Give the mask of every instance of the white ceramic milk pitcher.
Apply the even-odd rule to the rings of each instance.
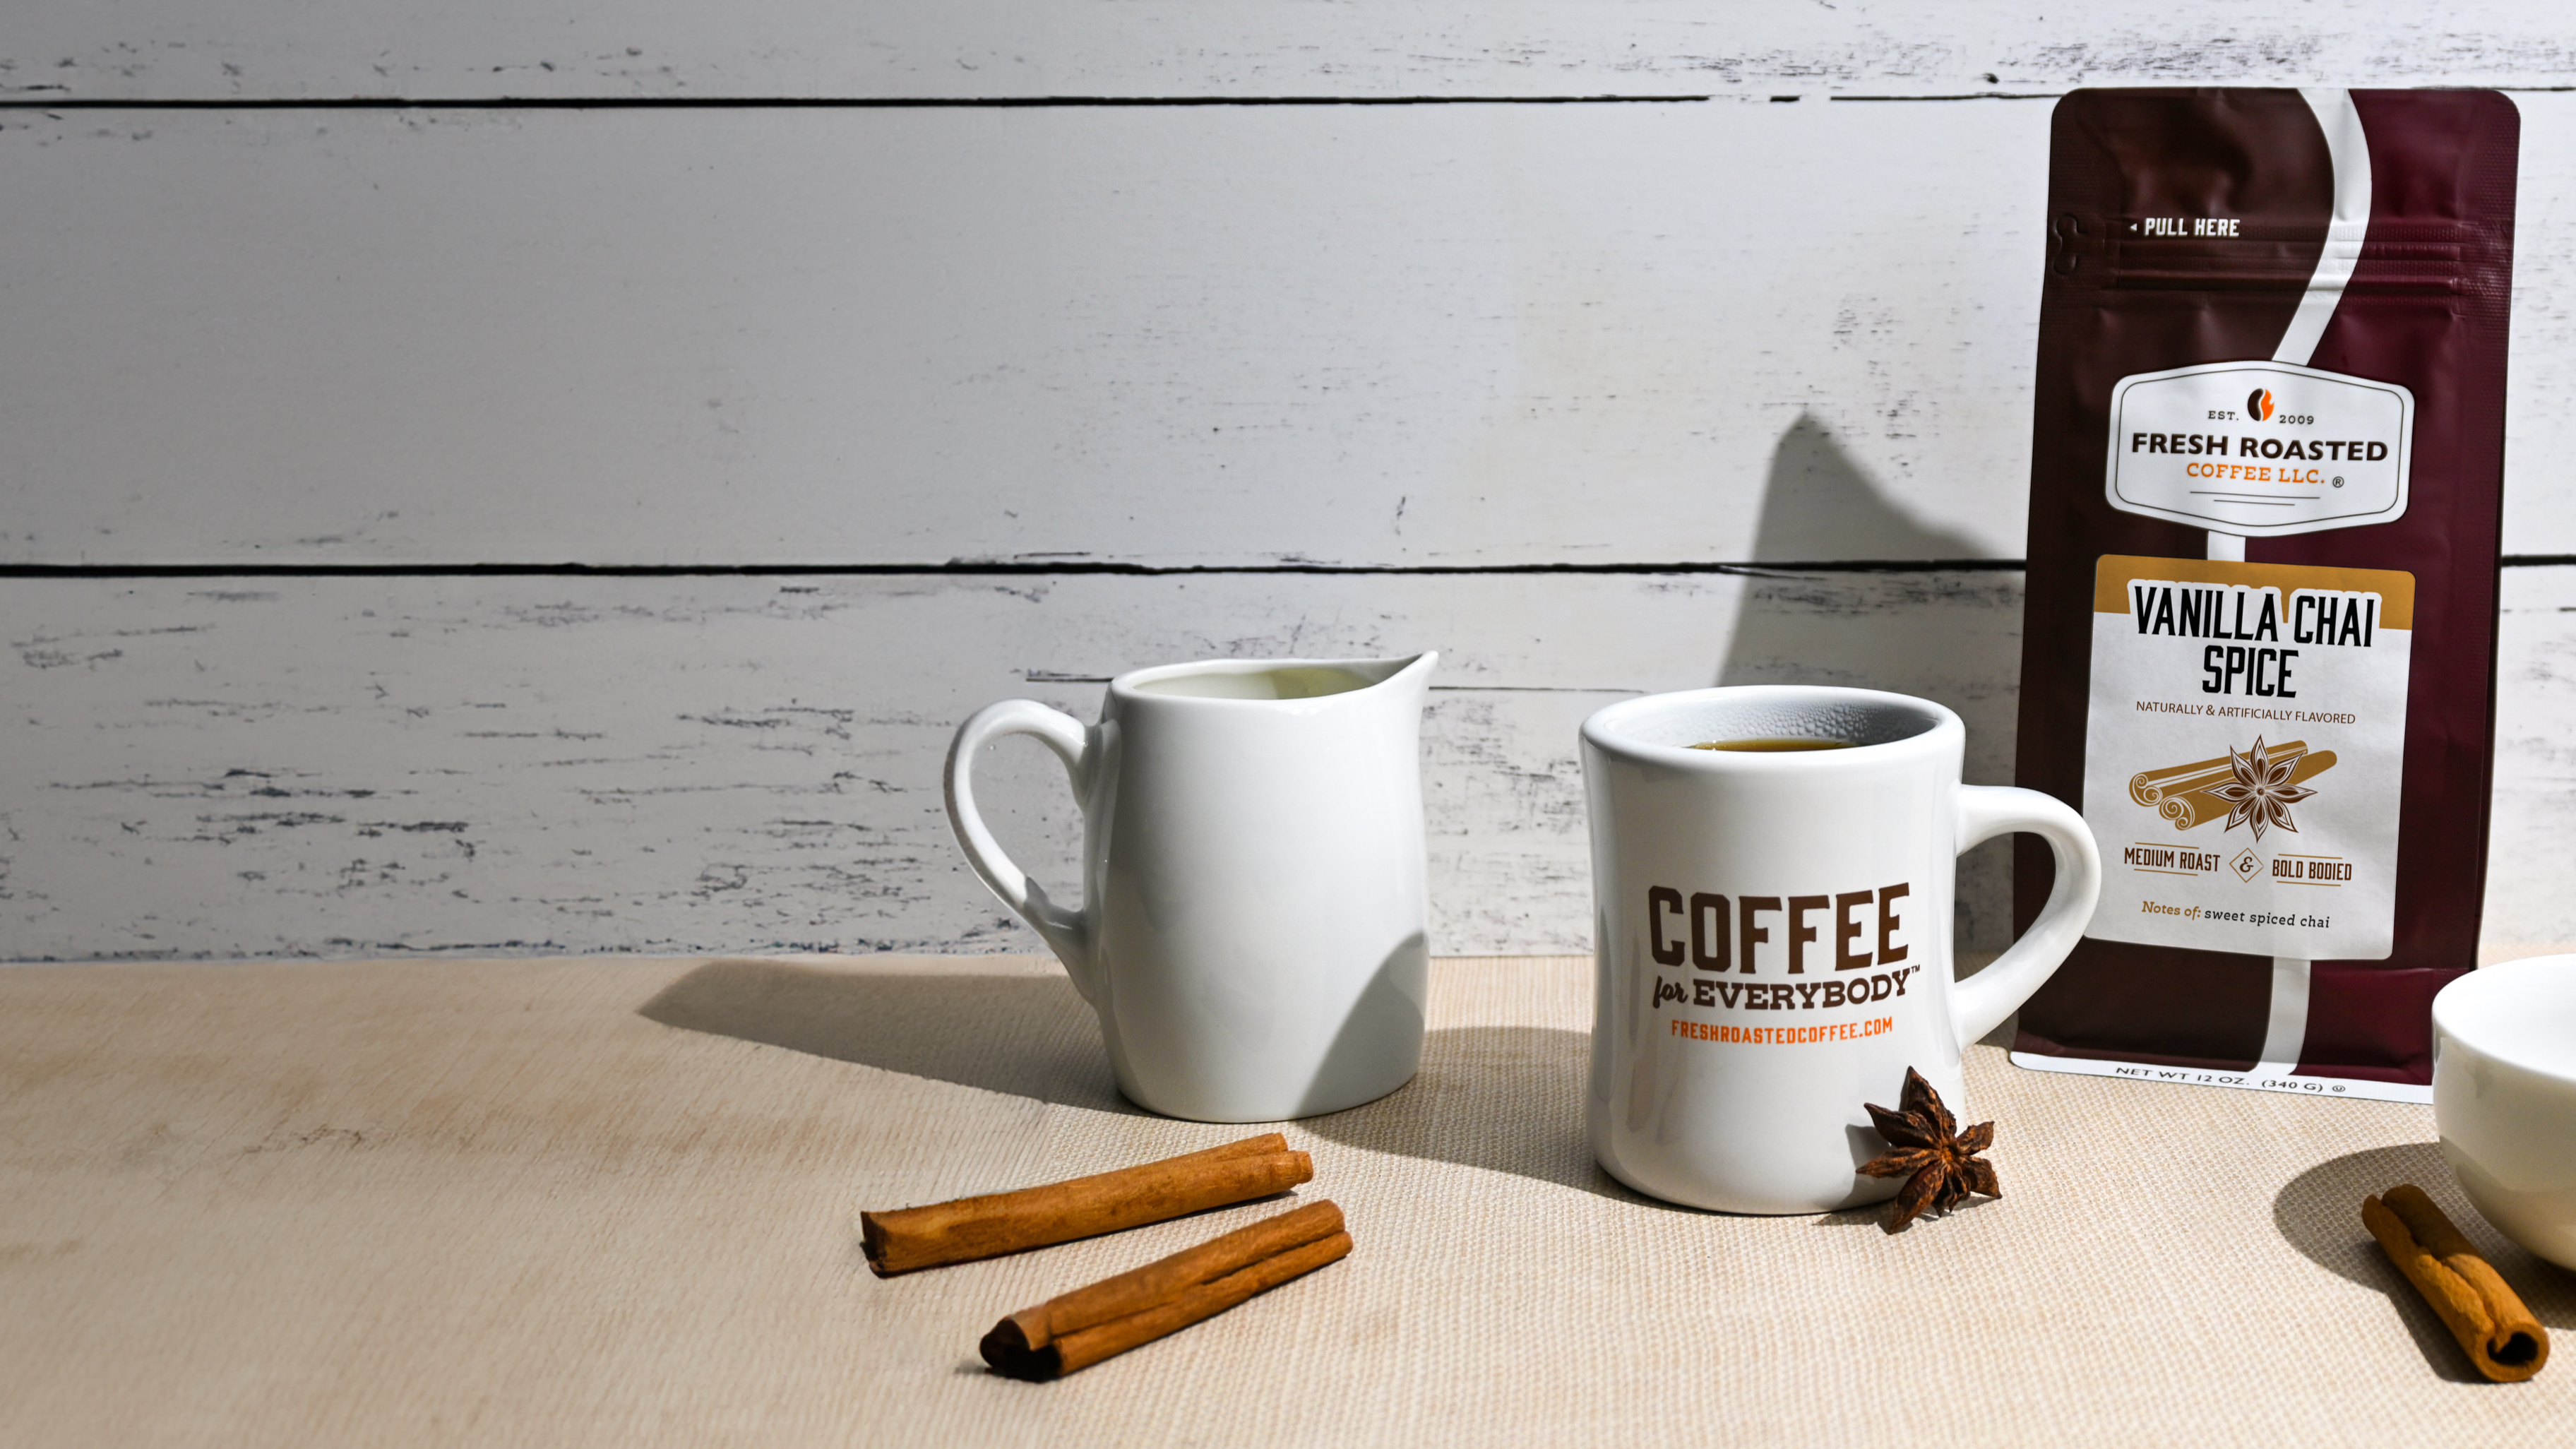
[[[1427,972],[1425,839],[1418,754],[1420,718],[1436,653],[1394,659],[1214,661],[1139,669],[1112,679],[1096,726],[1029,700],[1008,700],[982,708],[959,729],[946,764],[947,808],[962,847],[982,880],[1047,942],[1098,1015],[1118,1085],[1132,1101],[1166,1115],[1209,1121],[1265,1121],[1327,1113],[1372,1100],[1407,1082],[1420,1065]],[[1085,821],[1081,909],[1058,905],[1007,858],[981,820],[972,794],[972,759],[985,740],[1008,734],[1034,735],[1065,763]]]

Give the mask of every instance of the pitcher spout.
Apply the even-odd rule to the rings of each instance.
[[[1439,659],[1439,651],[1426,651],[1419,654],[1379,660],[1360,661],[1354,666],[1359,672],[1368,673],[1381,668],[1385,671],[1370,688],[1392,686],[1420,692],[1427,691],[1429,678]]]
[[[1246,701],[1321,701],[1333,696],[1371,695],[1424,698],[1429,675],[1439,659],[1436,650],[1414,655],[1371,659],[1218,660],[1143,669],[1119,676],[1110,683],[1112,700],[1167,698]]]

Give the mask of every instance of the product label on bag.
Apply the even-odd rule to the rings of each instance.
[[[2307,959],[2378,960],[2392,955],[2402,755],[2411,653],[2414,577],[2407,572],[2105,555],[2097,565],[2083,813],[2100,849],[2105,874],[2101,902],[2086,935],[2105,940]]]
[[[2118,510],[2247,535],[2284,535],[2391,522],[2406,513],[2409,495],[2414,398],[2405,386],[2277,362],[2235,361],[2131,375],[2113,388],[2105,486],[2107,501]]]

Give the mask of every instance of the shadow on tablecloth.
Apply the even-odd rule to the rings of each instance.
[[[879,975],[760,960],[716,960],[691,969],[638,1010],[658,1023],[1065,1106],[1133,1115],[1142,1112],[1115,1089],[1094,1016],[1066,979],[971,974]],[[1411,1083],[1386,1097],[1347,1111],[1302,1120],[1295,1126],[1342,1145],[1514,1174],[1639,1205],[1668,1207],[1622,1186],[1596,1166],[1585,1137],[1581,1101],[1590,1045],[1584,1032],[1540,1027],[1475,1026],[1429,1031],[1421,1071]]]
[[[2465,1233],[2547,1327],[2563,1330],[2576,1325],[2576,1277],[2517,1246],[2492,1229],[2461,1194],[2437,1144],[2426,1142],[2375,1148],[2330,1159],[2295,1176],[2275,1197],[2273,1221],[2284,1239],[2311,1261],[2349,1280],[2387,1295],[2436,1374],[2449,1380],[2484,1384],[2441,1322],[2380,1249],[2360,1220],[2362,1199],[2405,1182],[2420,1186]]]
[[[1422,1067],[1411,1083],[1388,1096],[1346,1111],[1305,1119],[1300,1125],[1319,1136],[1349,1146],[1519,1175],[1637,1205],[1694,1213],[1635,1193],[1598,1167],[1585,1134],[1583,1095],[1589,1055],[1588,1032],[1528,1026],[1476,1026],[1437,1029],[1427,1033]]]
[[[665,1025],[779,1047],[831,1059],[1063,1105],[1133,1115],[1142,1113],[1115,1088],[1094,1015],[1065,978],[972,974],[888,975],[828,970],[775,961],[724,959],[693,968],[638,1009],[640,1015]]]

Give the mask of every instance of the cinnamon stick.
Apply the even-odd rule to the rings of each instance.
[[[2527,1381],[2546,1364],[2549,1346],[2547,1332],[2519,1298],[2422,1189],[2408,1183],[2390,1189],[2383,1197],[2366,1197],[2362,1210],[2364,1222],[2390,1258],[2442,1320],[2482,1375],[2496,1382]]]
[[[1212,1149],[1065,1182],[896,1211],[860,1213],[863,1252],[872,1270],[881,1277],[1080,1239],[1274,1194],[1313,1177],[1309,1154],[1287,1150],[1284,1135],[1272,1133]]]
[[[1004,1318],[983,1339],[979,1348],[988,1365],[1005,1376],[1040,1381],[1060,1377],[1176,1331],[1347,1255],[1352,1245],[1339,1207],[1323,1200],[1255,1224]]]

